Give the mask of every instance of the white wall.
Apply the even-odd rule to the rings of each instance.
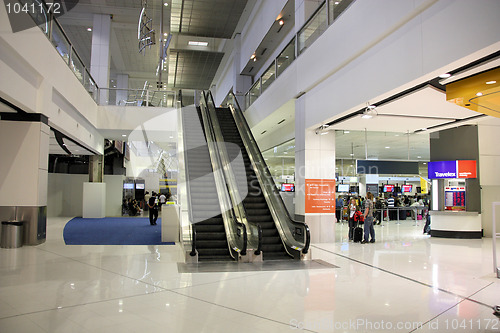
[[[83,184],[89,180],[89,175],[73,174],[69,174],[49,173],[48,180],[48,191],[47,216],[52,217],[63,217],[82,216],[83,208]],[[121,216],[121,210],[123,187],[123,182],[124,176],[112,175],[104,175],[104,181],[106,184],[106,216]]]
[[[41,113],[49,117],[49,125],[57,129],[94,150],[103,153],[103,139],[99,134],[95,127],[97,119],[97,106],[85,89],[41,30],[37,27],[14,33],[12,32],[6,12],[5,6],[0,6],[0,70],[2,77],[0,81],[0,96],[29,112]]]

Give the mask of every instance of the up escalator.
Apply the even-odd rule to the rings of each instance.
[[[293,259],[294,257],[288,253],[282,241],[258,180],[247,152],[242,139],[239,133],[234,119],[229,108],[217,108],[216,113],[218,121],[223,137],[224,141],[235,144],[241,151],[245,166],[245,171],[234,171],[239,193],[246,193],[248,190],[248,194],[243,200],[243,204],[248,222],[259,225],[262,229],[262,251],[264,260],[274,260]]]
[[[234,260],[229,249],[224,223],[221,213],[209,151],[206,139],[201,125],[202,121],[199,109],[192,108],[190,109],[183,109],[182,117],[183,121],[185,156],[186,170],[188,193],[190,197],[191,219],[193,231],[193,243],[198,254],[198,261],[225,261]]]

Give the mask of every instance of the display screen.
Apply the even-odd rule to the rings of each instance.
[[[392,185],[384,185],[383,192],[394,192],[394,187],[396,186]]]
[[[337,192],[349,192],[349,184],[339,184],[338,187]]]
[[[284,192],[294,192],[294,184],[290,183],[283,183],[281,186],[281,191]]]
[[[132,183],[124,183],[123,188],[126,189],[134,189],[134,184]]]
[[[402,192],[406,193],[411,192],[412,192],[413,186],[414,185],[402,185]]]
[[[141,190],[145,189],[145,184],[141,183],[136,183],[136,187],[134,188],[139,189],[143,189]]]

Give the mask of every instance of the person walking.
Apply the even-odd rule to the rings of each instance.
[[[371,192],[367,192],[366,198],[364,202],[364,238],[362,242],[360,243],[364,244],[369,242],[374,244],[375,240],[375,233],[373,225],[373,195]]]
[[[152,225],[156,225],[157,224],[156,222],[158,218],[158,203],[155,192],[152,192],[152,194],[148,201],[149,215],[150,224]]]

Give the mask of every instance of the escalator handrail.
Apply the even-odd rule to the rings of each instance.
[[[191,239],[192,250],[190,253],[191,257],[196,255],[196,231],[194,227],[193,220],[194,222],[193,216],[191,198],[190,187],[186,185],[186,192],[188,204],[188,218],[191,231],[190,233]],[[184,124],[183,114],[182,112],[178,120],[183,123],[179,124],[179,125],[182,130],[182,141],[183,147],[179,147],[179,153],[184,162],[184,178],[187,182],[188,176],[187,172],[188,168],[188,159],[186,153],[185,155],[185,150],[187,146]]]
[[[210,95],[204,94],[204,98],[206,98],[208,109],[208,114],[210,118],[210,122],[216,142],[221,143],[217,147],[226,183],[227,189],[235,214],[237,222],[238,223],[245,225],[248,236],[247,237],[247,247],[250,246],[250,248],[255,249],[260,253],[259,249],[262,249],[262,237],[259,237],[259,226],[256,224],[250,223],[247,218],[247,213],[242,200],[236,181],[232,162],[229,157],[226,147],[223,143],[225,142],[217,115],[215,106],[213,103],[213,99],[208,99]]]
[[[242,255],[246,255],[247,243],[247,237],[246,226],[237,221],[234,214],[227,191],[226,183],[220,158],[220,154],[218,150],[218,146],[214,136],[213,129],[208,112],[208,104],[204,93],[203,96],[200,107],[203,120],[203,125],[208,146],[217,193],[221,207],[221,213],[223,218],[226,235],[231,256],[236,260],[234,250]],[[235,236],[233,235],[240,236],[237,230],[241,230],[242,239],[239,245]],[[232,230],[235,225],[238,229],[236,230]]]
[[[255,139],[243,114],[235,95],[231,91],[231,95],[234,101],[230,108],[242,139],[248,154],[251,159],[259,181],[263,186],[260,186],[264,192],[266,200],[269,199],[269,207],[273,216],[276,216],[275,222],[278,230],[283,240],[288,246],[305,254],[309,251],[310,241],[310,229],[306,223],[292,219],[284,204],[259,148],[257,146]],[[297,245],[296,242],[299,242],[292,235],[288,235],[287,228],[284,229],[283,222],[290,226],[293,225],[295,228],[302,229],[304,233],[304,239],[303,244]],[[273,191],[272,195],[268,191],[269,187]],[[269,182],[268,187],[264,185],[264,182]],[[281,217],[283,214],[285,218],[285,222]]]

